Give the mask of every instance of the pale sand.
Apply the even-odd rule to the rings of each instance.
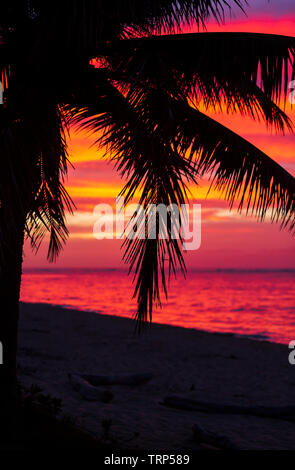
[[[242,449],[295,450],[295,423],[251,416],[207,414],[166,408],[159,404],[166,395],[179,395],[200,400],[243,405],[295,405],[295,367],[288,364],[288,346],[259,342],[227,335],[214,334],[164,325],[153,325],[143,336],[134,335],[134,322],[127,319],[65,309],[44,304],[23,304],[21,308],[18,363],[21,382],[25,385],[38,384],[44,392],[62,399],[64,413],[77,419],[77,423],[98,437],[102,432],[102,420],[112,419],[111,433],[121,446],[142,449],[166,449],[195,448],[191,430],[194,423],[228,437]],[[155,377],[148,383],[135,387],[114,385],[100,388],[112,390],[114,400],[108,404],[84,401],[68,382],[67,373],[84,374],[142,373],[151,371]]]

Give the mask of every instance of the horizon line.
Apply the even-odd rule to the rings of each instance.
[[[187,274],[194,272],[210,272],[214,273],[219,272],[251,272],[255,273],[264,272],[295,272],[295,267],[293,268],[197,268],[187,269]],[[51,268],[33,267],[28,267],[23,269],[23,273],[30,272],[51,272],[74,271],[101,272],[112,272],[114,271],[128,273],[128,268],[114,268],[110,267],[106,268],[76,267]],[[182,270],[178,269],[175,271],[181,273]]]

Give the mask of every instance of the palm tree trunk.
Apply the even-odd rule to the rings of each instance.
[[[22,259],[24,235],[24,224],[19,221],[18,228],[11,227],[11,219],[9,222],[1,210],[0,225],[0,234],[4,244],[5,248],[0,255],[0,335],[2,354],[2,364],[0,364],[0,440],[9,440],[14,433],[14,429],[17,407],[16,355],[17,353],[17,336],[18,324],[20,287],[22,267]]]

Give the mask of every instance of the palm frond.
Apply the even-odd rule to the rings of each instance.
[[[212,182],[211,186],[221,191],[232,208],[234,202],[239,201],[239,211],[245,207],[247,211],[255,214],[260,220],[264,219],[269,210],[272,221],[281,222],[282,227],[287,227],[290,231],[294,231],[295,225],[295,178],[263,152],[249,142],[219,123],[197,110],[192,108],[185,102],[180,102],[169,98],[171,107],[175,116],[173,129],[171,131],[170,139],[176,139],[180,155],[185,155],[190,159],[195,159],[200,174],[209,173]]]
[[[74,205],[63,184],[64,178],[67,173],[67,149],[64,131],[66,125],[61,111],[53,105],[50,115],[48,112],[47,116],[52,118],[46,120],[46,129],[42,129],[42,135],[40,140],[39,155],[35,172],[35,180],[33,198],[27,216],[27,234],[31,240],[31,244],[34,250],[38,250],[47,232],[50,234],[48,252],[48,258],[51,262],[55,261],[57,257],[68,237],[68,231],[65,221],[65,210],[71,213]]]
[[[242,10],[247,4],[247,0],[150,0],[142,2],[135,0],[124,0],[116,7],[110,2],[111,6],[120,20],[125,26],[125,34],[137,32],[139,26],[142,32],[157,33],[169,32],[169,33],[181,30],[182,26],[186,24],[196,24],[200,27],[205,25],[206,21],[209,17],[214,18],[219,22],[224,22],[226,12],[230,12],[232,6],[236,6]]]
[[[6,217],[10,224],[9,231],[12,235],[19,228],[20,220],[24,224],[27,235],[31,238],[32,246],[37,250],[47,230],[50,234],[48,257],[52,262],[60,250],[67,237],[68,232],[65,223],[65,209],[71,211],[72,203],[63,185],[63,179],[67,171],[67,155],[64,131],[65,124],[58,108],[53,102],[43,99],[34,103],[30,101],[30,95],[27,102],[23,100],[19,102],[8,99],[8,104],[0,109],[0,145],[1,163],[0,194],[1,206],[5,207]],[[0,233],[0,251],[5,249],[5,241]],[[13,81],[8,91],[8,98],[13,91]]]
[[[247,4],[247,0],[147,0],[143,1],[133,0],[86,0],[75,0],[60,2],[53,0],[46,2],[39,0],[30,1],[31,10],[38,12],[39,18],[62,18],[66,29],[85,43],[95,45],[102,32],[104,36],[109,36],[115,33],[120,37],[125,37],[162,32],[173,32],[181,30],[182,26],[189,24],[205,25],[208,18],[214,18],[219,22],[224,22],[226,12],[230,12],[233,6],[237,7],[243,11]]]
[[[278,108],[281,99],[285,102],[287,97],[289,81],[295,78],[295,38],[273,35],[249,33],[194,33],[125,40],[106,47],[104,54],[116,79],[133,87],[142,87],[146,84],[156,87],[160,84],[175,98],[189,98],[195,104],[203,103],[206,108],[222,109],[231,112],[247,113],[253,117],[262,116],[268,124],[273,124],[280,130],[290,127],[290,123],[284,112]]]
[[[153,117],[154,98],[148,94],[144,94],[136,102],[123,96],[118,89],[109,83],[105,83],[105,87],[96,89],[97,99],[90,90],[90,99],[88,107],[83,96],[83,106],[79,109],[73,108],[67,111],[71,116],[70,120],[75,124],[98,133],[102,133],[98,140],[98,144],[106,148],[106,152],[112,156],[118,170],[127,181],[121,193],[125,198],[125,203],[129,202],[134,196],[136,191],[140,192],[139,204],[143,207],[145,214],[137,229],[139,235],[134,238],[128,237],[129,232],[134,222],[132,218],[127,233],[126,239],[123,244],[125,250],[124,258],[134,272],[136,282],[134,294],[137,298],[138,303],[137,318],[140,323],[152,317],[153,303],[160,303],[160,285],[167,294],[167,286],[166,277],[175,272],[177,265],[185,274],[185,266],[181,249],[182,238],[173,238],[173,222],[169,213],[166,222],[161,215],[152,222],[155,225],[148,227],[150,231],[155,233],[155,239],[149,238],[145,233],[151,205],[163,204],[167,207],[173,204],[181,210],[180,206],[185,203],[187,195],[186,181],[196,182],[196,172],[193,164],[184,156],[180,156],[173,146],[167,145]],[[163,230],[167,230],[166,239],[163,239]],[[102,104],[95,111],[96,103]],[[165,112],[169,117],[169,108]],[[145,236],[140,236],[143,231]],[[100,108],[104,111],[99,113]]]

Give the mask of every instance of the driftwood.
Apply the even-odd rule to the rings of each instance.
[[[233,443],[226,437],[209,431],[196,424],[193,427],[193,432],[194,438],[198,443],[202,443],[210,445],[215,447],[219,449],[230,450],[238,450],[237,446]]]
[[[145,383],[152,379],[153,375],[149,373],[144,373],[140,374],[130,374],[104,375],[95,375],[85,374],[81,375],[82,378],[94,386],[107,385],[128,385],[132,386],[139,385]]]
[[[78,375],[72,374],[68,374],[69,381],[71,384],[74,390],[80,394],[82,398],[88,401],[100,401],[106,403],[112,400],[113,394],[109,391],[103,391],[99,390]]]
[[[199,401],[178,396],[167,396],[162,403],[163,405],[179,409],[191,411],[196,411],[205,413],[222,414],[228,414],[249,415],[267,418],[271,418],[295,422],[295,406],[270,407],[266,406],[244,406],[212,403]]]

